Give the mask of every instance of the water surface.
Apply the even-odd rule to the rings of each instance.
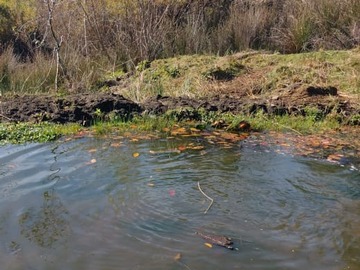
[[[191,269],[360,269],[360,172],[353,166],[342,166],[325,161],[285,154],[250,140],[240,142],[230,147],[208,143],[199,138],[145,140],[141,141],[83,138],[83,139],[45,144],[12,145],[0,147],[0,252],[1,270],[24,269]],[[204,244],[204,240],[195,235],[195,231],[232,236],[238,250],[232,251],[219,247],[208,248]],[[205,193],[215,200],[207,214],[203,214],[210,202],[198,191],[198,181]],[[204,146],[179,152],[171,150],[183,145]],[[176,254],[181,254],[181,260],[175,260]]]

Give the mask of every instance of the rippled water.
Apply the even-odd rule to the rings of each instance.
[[[360,173],[352,167],[334,164],[324,161],[282,154],[247,140],[229,148],[209,144],[197,139],[152,140],[134,142],[124,141],[120,145],[109,139],[84,138],[75,141],[0,147],[0,255],[1,269],[89,269],[299,269],[360,269]],[[233,251],[220,247],[207,248],[204,240],[195,235],[195,231],[231,236],[238,250]],[[206,147],[202,150],[187,150],[180,153],[167,150],[189,143],[201,144]],[[210,202],[198,191],[198,181],[204,192],[215,200],[208,213],[203,214]],[[182,255],[180,260],[174,259],[178,253]]]

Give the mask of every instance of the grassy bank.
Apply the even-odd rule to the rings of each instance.
[[[230,92],[236,88],[250,96],[260,95],[265,96],[277,94],[297,85],[305,86],[334,86],[342,93],[348,95],[356,102],[360,94],[360,47],[352,50],[334,51],[324,51],[296,54],[277,54],[258,51],[249,51],[225,56],[203,55],[195,55],[156,60],[152,62],[141,62],[137,67],[137,71],[131,76],[127,78],[119,76],[120,82],[118,86],[112,87],[112,91],[118,91],[130,99],[140,102],[150,97],[158,94],[172,96],[187,96],[196,98],[213,94],[220,91],[223,93]]]
[[[341,126],[336,119],[329,116],[319,120],[316,114],[306,116],[270,116],[259,113],[255,115],[241,115],[227,114],[196,112],[198,116],[197,120],[178,120],[179,111],[171,111],[164,115],[156,117],[150,116],[140,117],[136,117],[129,121],[117,121],[107,122],[97,121],[90,127],[86,128],[78,124],[70,124],[60,125],[48,123],[32,124],[34,123],[24,123],[12,124],[0,123],[0,144],[20,144],[30,142],[47,142],[56,140],[61,137],[74,138],[85,136],[125,136],[129,137],[136,136],[140,134],[152,134],[161,137],[167,137],[175,130],[174,135],[177,135],[176,130],[183,129],[190,133],[204,131],[213,131],[218,129],[233,133],[239,133],[253,131],[269,131],[290,132],[301,135],[314,134],[320,134],[332,130],[340,129]],[[245,121],[250,124],[251,129],[243,128],[241,124]]]
[[[189,55],[157,60],[139,62],[134,72],[124,73],[121,69],[103,73],[92,87],[98,91],[108,91],[120,93],[134,101],[141,102],[156,95],[183,96],[198,98],[220,94],[240,96],[247,98],[271,100],[275,98],[285,96],[289,93],[299,91],[306,86],[332,86],[338,88],[338,96],[346,98],[356,108],[360,109],[360,47],[351,50],[329,51],[321,51],[296,54],[288,54],[270,53],[263,51],[250,51],[222,56],[210,55]],[[268,115],[261,113],[236,115],[228,113],[207,112],[199,110],[189,113],[197,116],[195,121],[190,122],[186,119],[180,119],[178,111],[171,111],[164,115],[155,117],[149,116],[136,117],[129,121],[112,121],[108,122],[96,121],[86,132],[97,135],[104,135],[113,133],[136,132],[155,132],[162,135],[176,126],[187,126],[199,129],[211,129],[217,127],[215,123],[220,122],[224,123],[223,128],[230,131],[234,130],[239,122],[244,120],[250,123],[253,130],[266,130],[287,131],[301,134],[318,133],[339,128],[343,125],[351,125],[360,122],[360,115],[354,115],[345,119],[335,111],[323,114],[313,103],[304,108],[305,115]],[[8,124],[2,123],[0,127],[0,138],[1,142],[20,143],[31,141],[45,142],[56,139],[63,135],[73,136],[85,128],[74,124],[64,126],[45,123],[35,124]],[[12,77],[8,80],[24,89],[33,89],[27,84],[35,83],[31,86],[36,89],[37,81],[32,79],[26,72],[36,72],[28,70],[26,65],[18,62],[13,62],[14,66],[7,70]],[[115,85],[107,86],[108,81],[115,81]],[[18,65],[24,65],[19,72]],[[34,78],[38,78],[39,74],[34,73]],[[333,103],[337,102],[334,96]]]

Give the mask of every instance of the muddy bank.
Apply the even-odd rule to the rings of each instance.
[[[309,87],[292,90],[280,95],[265,97],[260,95],[246,96],[235,92],[228,94],[220,93],[204,98],[193,99],[186,97],[153,97],[140,104],[135,103],[119,94],[111,93],[97,93],[77,94],[60,97],[47,95],[35,96],[17,96],[0,98],[0,122],[40,122],[45,121],[59,123],[75,122],[87,125],[98,119],[127,119],[136,114],[146,113],[159,115],[168,111],[181,108],[182,118],[196,118],[196,110],[211,112],[255,113],[261,111],[267,114],[275,114],[279,115],[290,114],[304,115],[307,107],[315,107],[324,115],[335,111],[344,122],[351,119],[351,124],[360,125],[360,115],[359,104],[352,103],[351,99],[338,93],[337,89],[333,87],[322,88],[318,87]]]
[[[0,101],[0,121],[5,122],[41,122],[45,121],[64,124],[63,123],[75,122],[87,125],[96,119],[101,119],[106,117],[110,117],[110,114],[116,117],[128,118],[135,113],[140,113],[142,110],[139,105],[127,99],[120,95],[98,93],[94,94],[89,93],[85,94],[69,95],[64,97],[60,97],[48,95],[34,96],[29,95],[23,96],[18,96],[3,98]]]

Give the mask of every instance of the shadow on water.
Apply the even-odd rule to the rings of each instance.
[[[239,142],[230,147],[212,144],[200,138],[165,139],[138,141],[86,138],[77,140],[47,144],[33,144],[0,148],[0,259],[3,269],[213,269],[338,269],[349,267],[354,270],[360,267],[360,172],[346,167],[324,161],[281,153],[274,148],[255,144],[250,141]],[[232,237],[238,250],[232,251],[220,247],[205,245],[205,240],[195,234],[198,231]],[[208,213],[204,214],[210,202],[198,191],[198,181],[205,193],[213,198],[214,202]],[[192,146],[183,151],[174,151],[185,146]]]

